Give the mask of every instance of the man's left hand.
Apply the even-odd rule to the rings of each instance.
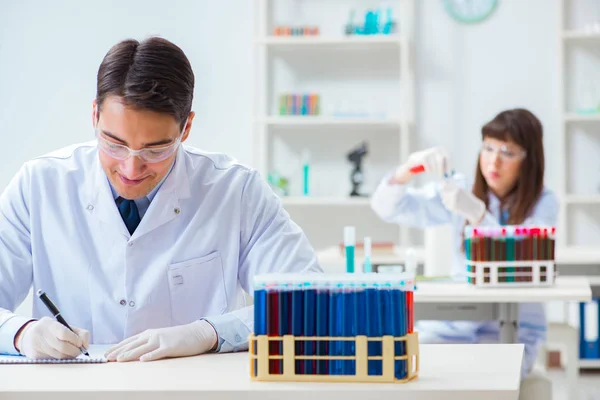
[[[218,337],[212,325],[203,319],[186,325],[156,329],[150,329],[123,341],[106,352],[105,357],[110,361],[124,362],[129,361],[151,361],[165,358],[191,356],[205,353],[216,348]]]

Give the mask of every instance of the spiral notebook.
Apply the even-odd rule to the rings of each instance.
[[[3,364],[87,364],[106,363],[107,359],[104,357],[104,353],[108,348],[110,346],[98,345],[91,345],[88,350],[90,357],[83,355],[81,355],[74,359],[63,360],[51,359],[32,359],[22,356],[4,355],[0,354],[0,365]]]

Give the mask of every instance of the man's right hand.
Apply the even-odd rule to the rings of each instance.
[[[19,352],[29,358],[34,359],[68,359],[75,358],[81,354],[80,346],[88,349],[90,333],[84,329],[74,328],[75,334],[54,319],[48,317],[44,317],[38,321],[32,321],[25,325],[17,335],[15,339],[16,347]]]
[[[392,179],[392,183],[396,183],[403,184],[412,179],[413,173],[409,170],[414,167],[423,166],[425,172],[440,178],[443,178],[449,169],[447,151],[441,147],[436,147],[417,152],[411,154],[406,162],[398,167]]]

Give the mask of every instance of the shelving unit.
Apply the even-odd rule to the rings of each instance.
[[[588,278],[593,291],[597,293],[600,286],[600,250],[592,238],[587,244],[580,243],[578,238],[589,236],[587,231],[580,235],[573,229],[588,229],[600,215],[594,210],[600,210],[600,187],[594,187],[593,180],[600,170],[600,164],[597,171],[588,171],[588,164],[581,164],[598,157],[589,157],[590,147],[600,144],[600,91],[596,94],[597,98],[591,100],[597,102],[598,113],[577,113],[582,96],[581,88],[586,86],[588,78],[584,72],[600,67],[600,32],[587,32],[584,27],[585,21],[592,13],[581,7],[594,6],[593,2],[583,3],[577,0],[559,0],[558,22],[559,90],[561,111],[563,115],[560,133],[559,145],[560,187],[559,192],[561,207],[559,216],[558,245],[563,251],[563,256],[569,259],[568,265],[576,268],[564,268],[561,273],[573,275],[584,275]],[[579,368],[600,369],[600,360],[582,359],[578,361]],[[565,305],[566,321],[577,320],[579,308]],[[598,81],[598,91],[600,88],[600,73],[593,79]],[[560,255],[557,250],[557,262]],[[582,134],[586,141],[582,142]]]
[[[348,0],[326,5],[319,1],[301,2],[294,0],[254,0],[255,20],[254,50],[255,58],[254,160],[264,178],[274,171],[290,180],[290,197],[281,197],[284,207],[304,230],[315,248],[320,249],[339,244],[342,239],[343,225],[357,225],[357,240],[373,235],[373,239],[410,245],[409,228],[386,225],[370,209],[369,195],[383,176],[411,152],[411,137],[415,122],[414,21],[416,0],[377,1],[373,0]],[[343,32],[349,9],[363,8],[393,7],[393,13],[399,31],[388,35],[358,35],[344,36]],[[317,116],[282,116],[278,114],[278,96],[283,93],[320,93],[321,114]],[[349,197],[350,173],[352,166],[346,158],[347,152],[363,141],[368,142],[369,152],[364,161],[365,181],[362,190],[368,197]],[[386,110],[361,113],[341,112],[333,105],[350,101],[346,97],[357,96],[365,101],[375,99],[385,105]],[[274,28],[281,25],[303,25],[320,26],[320,36],[273,36]],[[311,192],[309,196],[302,196],[301,155],[306,148],[311,152]],[[348,207],[353,207],[357,210],[348,215]],[[310,235],[318,230],[319,238]]]
[[[600,182],[597,188],[585,188],[585,194],[573,193],[570,187],[571,169],[578,162],[585,161],[585,155],[581,159],[571,157],[570,150],[570,145],[579,129],[586,127],[585,132],[600,132],[600,92],[597,94],[598,112],[590,114],[574,112],[577,107],[575,99],[580,96],[579,89],[575,83],[577,76],[579,63],[595,58],[593,49],[597,49],[597,62],[600,69],[600,32],[586,32],[581,22],[581,18],[578,1],[574,0],[560,0],[558,32],[559,44],[559,89],[560,103],[564,114],[559,143],[560,149],[559,161],[560,169],[559,195],[562,206],[560,210],[559,220],[558,241],[559,245],[569,247],[578,245],[570,234],[571,221],[569,217],[573,212],[584,211],[583,207],[596,206],[600,207]],[[597,176],[593,171],[588,171],[589,176]],[[600,91],[600,73],[597,77]],[[600,142],[600,135],[596,136]],[[591,48],[593,53],[588,54]]]

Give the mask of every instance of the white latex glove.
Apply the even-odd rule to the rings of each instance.
[[[480,223],[484,217],[486,210],[485,203],[470,192],[458,187],[454,182],[448,180],[445,184],[441,192],[441,196],[443,204],[448,210],[461,216],[467,219],[471,225],[476,225]]]
[[[27,324],[20,333],[17,342],[17,346],[21,354],[33,359],[68,359],[75,358],[81,354],[80,346],[88,349],[90,333],[84,329],[74,328],[75,334],[54,319],[48,317],[44,317],[38,321],[34,321]]]
[[[400,183],[405,183],[413,176],[409,169],[422,165],[424,168],[425,172],[437,177],[442,178],[450,171],[448,159],[448,155],[445,149],[441,147],[435,147],[411,154],[406,162],[398,167],[394,176],[394,179]]]
[[[208,352],[216,346],[218,337],[212,325],[203,319],[186,325],[156,329],[150,329],[123,341],[106,352],[105,357],[110,361],[124,362],[137,360],[144,361],[151,361],[169,357],[180,357],[196,355]]]

